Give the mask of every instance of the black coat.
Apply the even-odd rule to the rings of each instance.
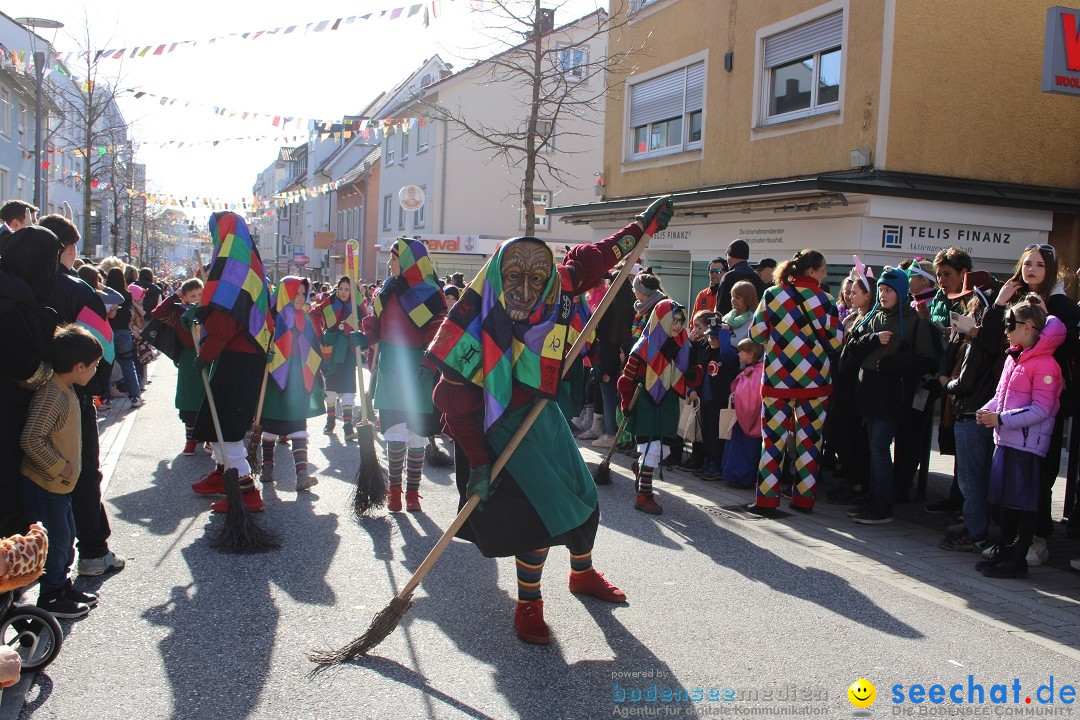
[[[49,306],[55,310],[61,323],[74,323],[84,308],[88,308],[103,320],[108,321],[105,305],[99,295],[73,271],[61,266],[55,278],[49,300]],[[94,378],[85,386],[76,387],[75,391],[81,397],[106,394],[112,370],[112,364],[101,360]]]
[[[756,287],[759,300],[763,295],[767,286],[755,270],[744,260],[733,265],[723,276],[717,292],[716,311],[722,315],[731,311],[731,290],[735,284],[741,281],[749,281]]]

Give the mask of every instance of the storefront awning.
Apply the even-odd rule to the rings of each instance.
[[[672,196],[677,207],[699,213],[711,211],[748,212],[769,204],[782,208],[795,204],[847,203],[847,195],[880,195],[1080,214],[1080,191],[1045,187],[883,171],[811,175],[674,192]],[[656,196],[621,198],[577,205],[548,208],[547,214],[575,224],[633,214],[646,207]]]

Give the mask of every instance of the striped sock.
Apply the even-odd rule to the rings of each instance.
[[[192,424],[185,424],[185,438],[188,442],[194,439],[193,437],[194,425]]]
[[[400,488],[402,484],[402,476],[407,446],[406,442],[388,441],[386,447],[386,454],[388,466],[388,480],[390,486]]]
[[[418,492],[422,474],[425,452],[425,448],[408,448],[406,471],[406,493]]]
[[[296,471],[296,476],[299,478],[308,475],[308,438],[292,438],[292,450]]]
[[[250,475],[245,476],[240,478],[239,483],[241,492],[247,492],[255,490],[254,478]]]
[[[640,470],[640,474],[638,482],[638,494],[647,496],[653,493],[653,482],[654,467],[642,466]]]
[[[592,565],[591,550],[583,554],[578,555],[571,552],[570,557],[571,573],[577,575],[588,571],[592,569]]]
[[[518,602],[523,603],[541,600],[541,576],[549,549],[548,547],[516,555],[516,565],[518,592]]]
[[[343,405],[342,409],[343,419],[344,423],[350,425],[353,423],[353,409],[354,409],[352,405]]]
[[[261,443],[262,449],[262,460],[263,464],[274,464],[274,454],[276,441],[273,439],[268,440],[264,438]]]
[[[326,406],[327,413],[327,417],[329,422],[333,422],[336,418],[337,410],[336,401],[334,402],[328,402]]]

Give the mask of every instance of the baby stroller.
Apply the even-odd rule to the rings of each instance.
[[[40,671],[51,663],[59,653],[63,642],[63,632],[58,622],[50,613],[35,606],[16,604],[14,590],[0,594],[0,642],[10,647],[20,655],[23,673]]]

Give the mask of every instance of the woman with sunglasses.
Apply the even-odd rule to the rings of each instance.
[[[780,505],[780,486],[789,437],[794,427],[797,455],[792,459],[797,478],[792,487],[791,508],[807,513],[812,511],[820,478],[822,436],[828,399],[832,392],[832,356],[839,350],[843,336],[834,300],[819,285],[827,274],[825,257],[816,250],[802,250],[781,264],[775,273],[776,285],[766,289],[754,317],[749,338],[766,346],[762,390],[764,413],[761,457],[759,463],[756,499],[750,510],[768,512]]]
[[[1080,347],[1080,306],[1065,294],[1061,270],[1055,248],[1047,244],[1032,244],[1025,248],[1009,281],[1004,284],[994,304],[984,318],[983,325],[986,330],[1002,334],[1006,329],[1005,316],[1007,307],[1026,292],[1034,293],[1047,314],[1057,317],[1065,326],[1065,337],[1053,354],[1061,370],[1064,386],[1061,396],[1061,406],[1054,425],[1049,448],[1041,461],[1039,506],[1034,540],[1027,555],[1027,566],[1038,566],[1050,559],[1045,540],[1054,532],[1051,514],[1052,491],[1060,465],[1065,420],[1076,413],[1078,407],[1073,396],[1076,390],[1075,380],[1070,371],[1071,362]]]

